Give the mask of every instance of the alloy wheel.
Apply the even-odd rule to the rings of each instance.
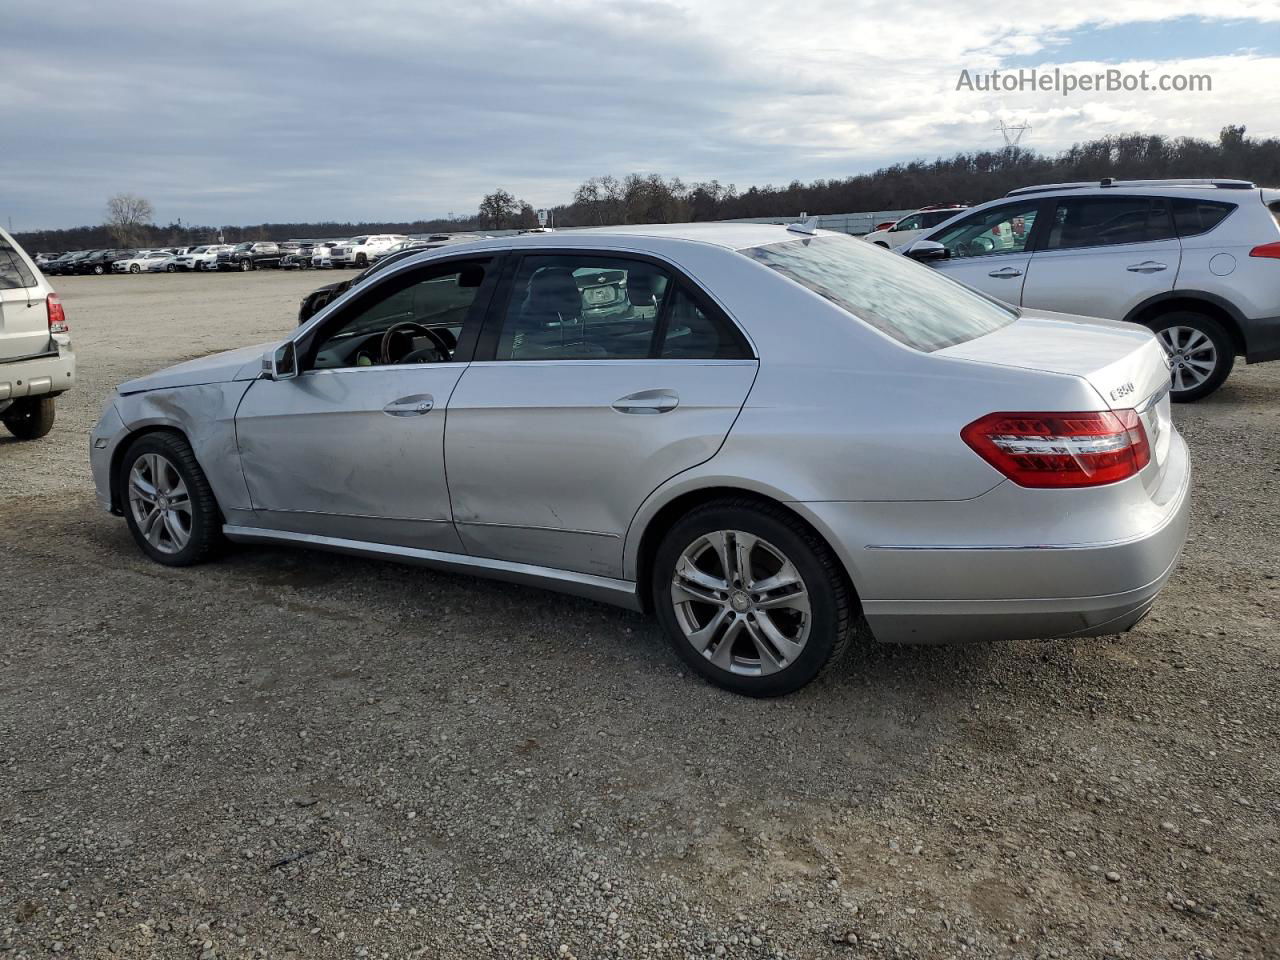
[[[1204,384],[1213,373],[1218,363],[1218,353],[1213,341],[1203,332],[1191,326],[1174,325],[1160,330],[1157,335],[1170,360],[1172,388],[1177,391],[1191,390]]]
[[[162,553],[173,554],[181,552],[190,542],[192,531],[192,506],[186,484],[174,464],[164,456],[154,453],[145,453],[135,461],[129,473],[128,492],[130,510],[140,532],[153,547]]]
[[[762,538],[739,530],[722,530],[702,535],[680,554],[673,573],[670,592],[677,623],[691,647],[712,664],[728,672],[750,676],[766,676],[790,667],[801,654],[810,633],[812,614],[808,590],[795,564],[778,548]]]

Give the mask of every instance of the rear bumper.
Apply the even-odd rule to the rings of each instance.
[[[1134,477],[1128,490],[1111,490],[1086,510],[1088,492],[1075,503],[1070,498],[1040,499],[1037,491],[998,488],[975,500],[946,504],[877,504],[874,512],[855,514],[847,504],[805,504],[810,514],[839,549],[857,589],[870,630],[880,642],[929,644],[1113,634],[1128,629],[1144,616],[1171,575],[1186,538],[1190,506],[1190,468],[1185,442],[1175,433],[1159,488],[1148,495]],[[892,515],[905,507],[916,520],[905,541],[868,543],[865,516],[880,515],[885,530],[897,522]],[[1053,511],[1041,528],[1052,535],[1042,543],[1000,542],[1002,530],[1033,530],[1036,510]],[[1031,501],[1031,508],[1014,506]]]
[[[28,397],[62,393],[71,388],[75,380],[75,355],[68,343],[59,342],[57,352],[31,358],[0,363],[0,404],[6,404],[10,401]]]
[[[1245,354],[1246,362],[1251,363],[1270,361],[1280,359],[1280,317],[1254,319],[1240,318],[1241,331],[1245,344]]]

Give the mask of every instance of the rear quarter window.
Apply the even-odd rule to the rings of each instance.
[[[1206,233],[1214,228],[1236,208],[1235,204],[1223,202],[1190,198],[1174,198],[1172,201],[1175,226],[1180,238],[1194,237]]]
[[[35,276],[24,260],[11,243],[6,237],[0,237],[0,289],[22,289],[37,286],[37,281]]]
[[[901,343],[921,351],[930,352],[980,337],[1014,322],[1017,313],[924,266],[851,237],[835,236],[793,240],[739,251],[828,300],[860,320]]]

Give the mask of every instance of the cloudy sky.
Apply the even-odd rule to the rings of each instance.
[[[106,197],[127,189],[151,199],[159,221],[229,224],[283,221],[412,219],[473,211],[484,192],[501,185],[538,206],[565,201],[576,184],[593,175],[654,172],[747,185],[850,175],[890,162],[999,145],[999,119],[1032,123],[1027,145],[1048,151],[1106,133],[1138,131],[1213,137],[1224,123],[1245,123],[1253,135],[1280,135],[1280,4],[1272,0],[1223,0],[1213,5],[1170,0],[1032,0],[1013,6],[950,0],[533,0],[410,0],[109,3],[8,3],[0,18],[5,50],[0,75],[0,212],[18,230],[101,222]],[[956,89],[960,72],[1056,66],[1081,75],[1117,68],[1161,74],[1209,74],[1211,93],[984,93]]]

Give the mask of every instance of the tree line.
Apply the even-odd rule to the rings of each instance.
[[[748,187],[744,190],[715,180],[688,183],[654,173],[594,176],[580,185],[566,202],[550,209],[553,224],[561,227],[714,220],[906,209],[937,203],[978,203],[1030,184],[1081,180],[1204,177],[1249,179],[1264,185],[1280,185],[1280,139],[1249,137],[1243,124],[1224,127],[1216,140],[1132,133],[1091,140],[1050,155],[1015,146],[903,163],[844,178]],[[342,237],[368,233],[423,233],[530,228],[538,225],[533,205],[500,188],[485,196],[474,216],[400,222],[333,223],[276,223],[220,228],[173,223],[163,226],[152,224],[149,204],[141,211],[126,201],[142,199],[121,194],[109,203],[107,223],[71,229],[22,233],[16,236],[28,250],[62,250],[98,247],[182,245],[213,241],[282,240],[294,237]],[[117,206],[132,214],[121,220]]]

